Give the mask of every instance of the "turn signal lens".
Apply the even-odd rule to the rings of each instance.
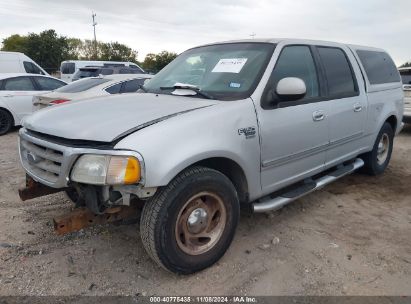
[[[107,173],[107,177],[106,182],[111,185],[118,184],[132,184],[137,183],[140,179],[141,175],[141,171],[139,162],[135,157],[111,156],[110,161]]]

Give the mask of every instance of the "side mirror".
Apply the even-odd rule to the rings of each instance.
[[[306,95],[306,91],[307,92],[305,83],[302,79],[294,77],[288,77],[280,80],[277,85],[275,93],[280,97],[281,100],[288,101],[293,101],[298,100],[302,98]]]

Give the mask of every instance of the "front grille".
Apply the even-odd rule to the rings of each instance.
[[[50,183],[56,183],[59,179],[62,170],[63,156],[63,152],[61,151],[30,142],[22,138],[20,140],[20,149],[21,159],[25,168],[37,177],[42,179]]]

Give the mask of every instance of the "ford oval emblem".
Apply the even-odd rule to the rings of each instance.
[[[38,163],[40,160],[40,158],[38,156],[31,152],[28,152],[27,155],[27,159],[29,163],[34,164]]]

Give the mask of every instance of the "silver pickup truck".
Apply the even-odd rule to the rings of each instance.
[[[138,94],[107,97],[44,109],[27,118],[19,134],[21,163],[29,176],[37,182],[56,191],[66,191],[77,205],[86,206],[96,214],[118,205],[128,205],[132,199],[144,203],[140,222],[142,242],[150,256],[160,265],[169,271],[185,274],[196,272],[213,264],[225,253],[234,236],[241,206],[255,212],[275,210],[360,168],[366,173],[374,175],[383,173],[390,160],[395,134],[402,130],[403,92],[400,76],[390,56],[384,50],[329,42],[287,39],[253,40],[216,43],[193,48],[184,52],[146,84]]]

